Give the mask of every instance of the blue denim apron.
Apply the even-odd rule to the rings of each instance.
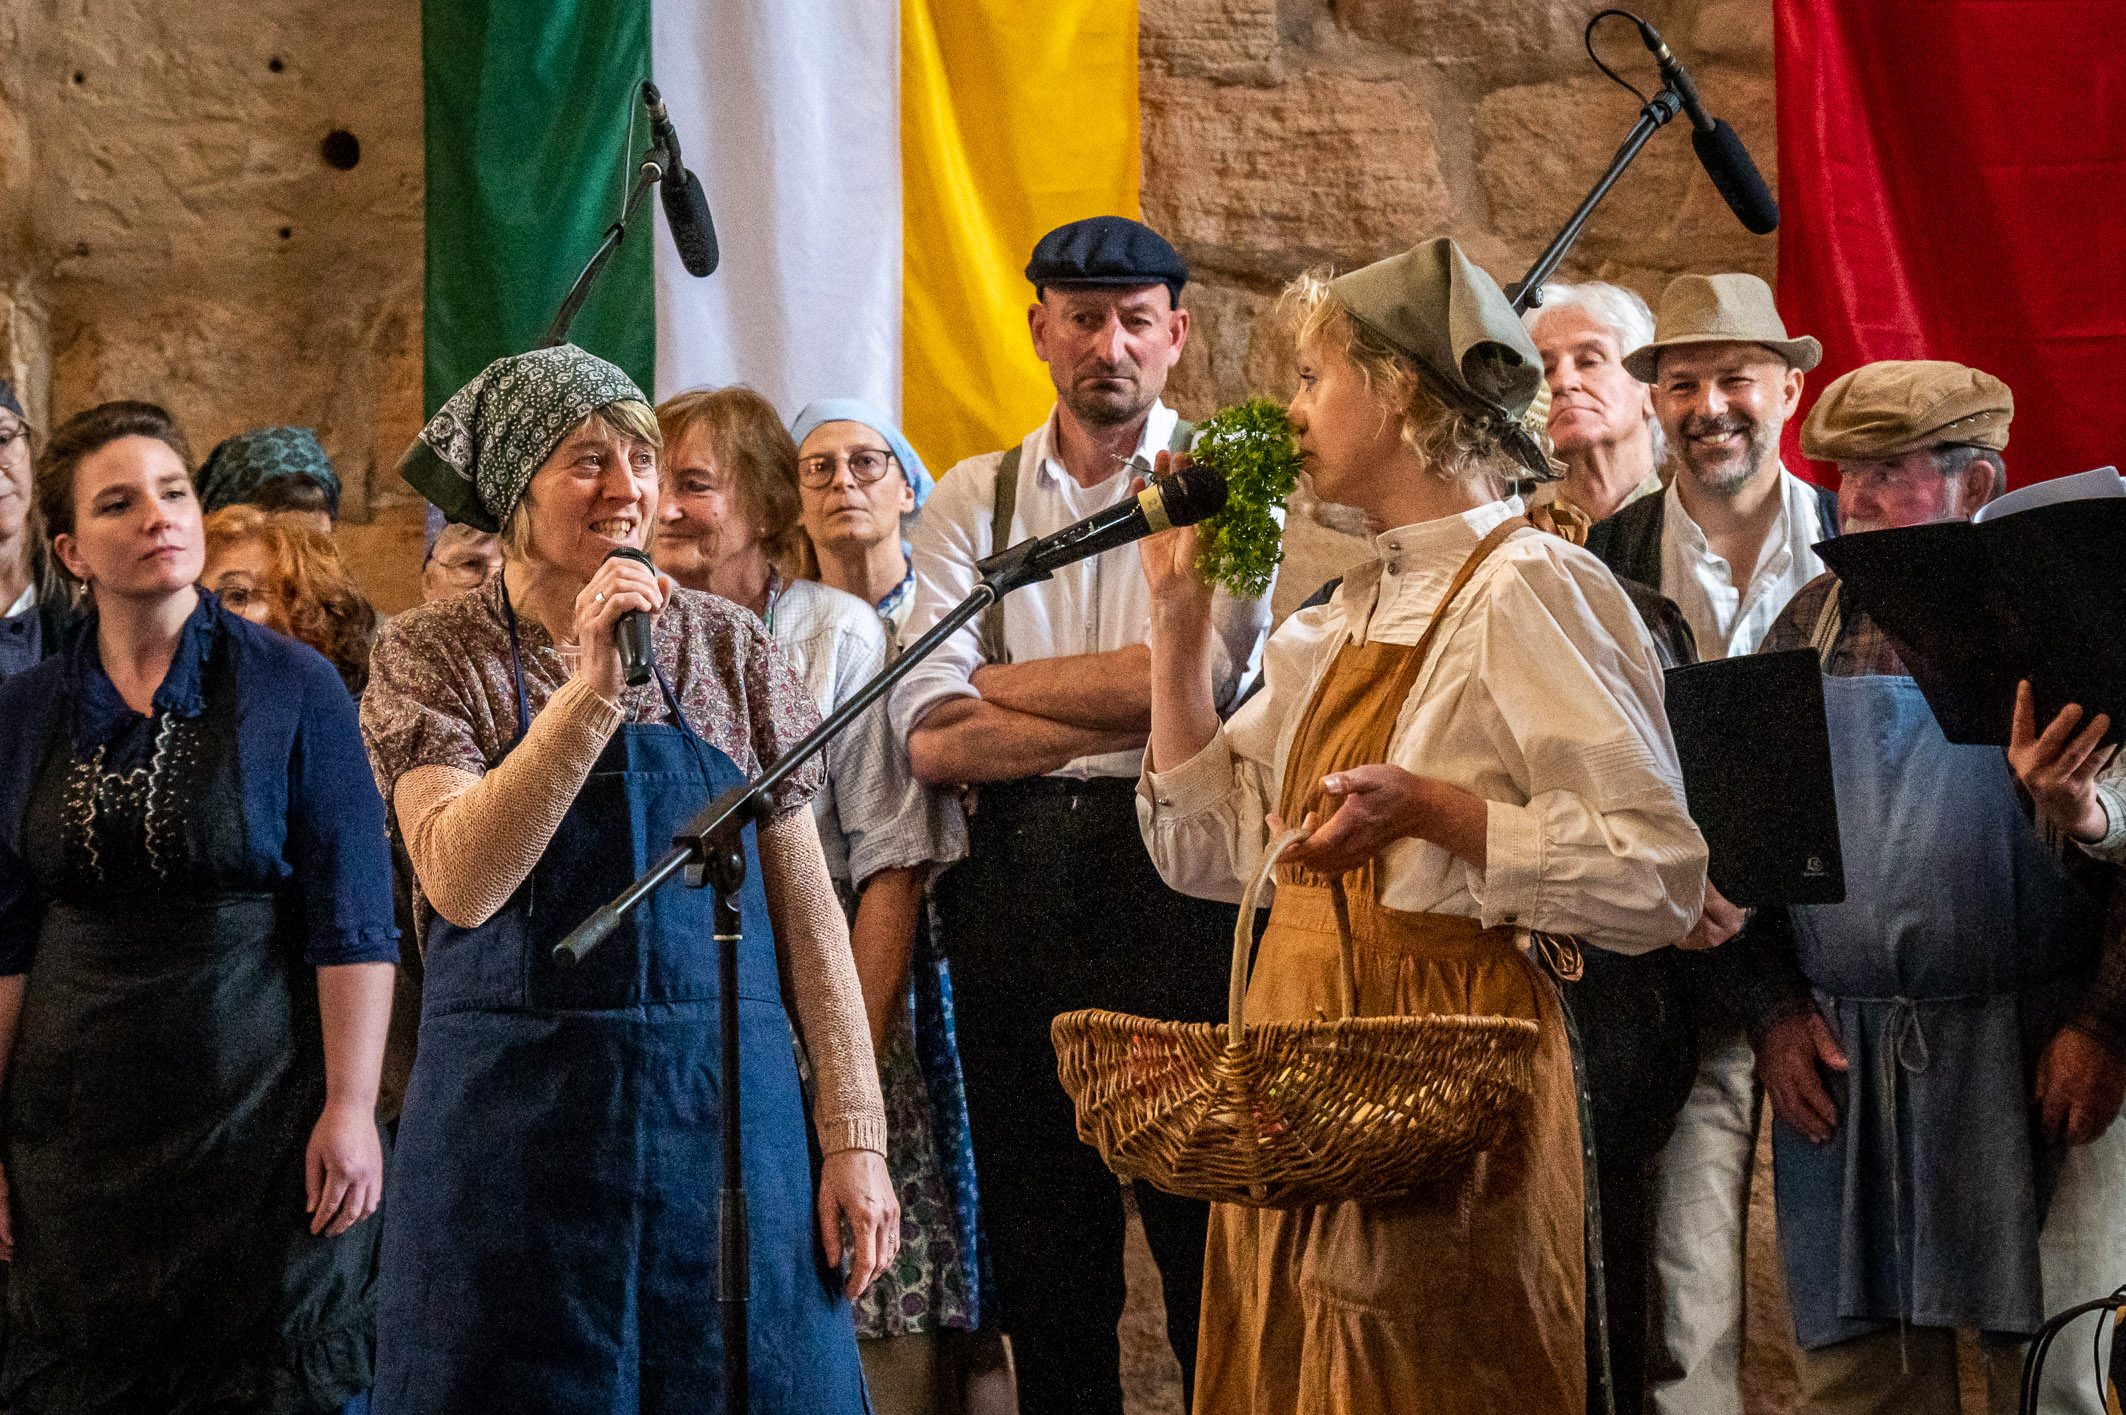
[[[2098,911],[2025,818],[2000,749],[1949,744],[1909,676],[1826,677],[1824,685],[1848,892],[1843,904],[1794,908],[1798,960],[1850,1063],[1845,1074],[1819,1069],[1840,1113],[1832,1141],[1818,1147],[1782,1123],[1774,1126],[1777,1230],[1799,1344],[1810,1349],[1868,1333],[1892,1322],[2028,1335],[2043,1321],[2037,1236],[2060,1154],[2037,1135],[2030,1098],[2036,1060],[2085,986],[2098,941]]]
[[[550,950],[569,930],[639,875],[701,804],[744,775],[688,726],[661,668],[657,679],[674,724],[624,724],[608,744],[530,876],[495,917],[473,929],[436,919],[428,930],[422,1023],[391,1182],[378,1322],[377,1415],[507,1411],[512,1415],[723,1411],[716,1246],[721,1111],[717,971],[710,891],[664,887],[575,968],[556,969]],[[753,833],[747,831],[739,972],[744,1084],[741,1101],[752,1242],[750,1362],[753,1412],[867,1412],[849,1307],[815,1237],[813,1165]],[[519,741],[529,724],[517,658]]]

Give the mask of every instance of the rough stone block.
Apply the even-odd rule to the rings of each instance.
[[[1567,0],[1399,0],[1334,0],[1334,16],[1351,34],[1436,61],[1480,61],[1567,50],[1579,44],[1590,9]]]
[[[1410,79],[1376,82],[1312,73],[1267,89],[1223,87],[1199,80],[1145,76],[1142,89],[1145,166],[1142,204],[1148,221],[1181,245],[1193,261],[1276,278],[1320,260],[1349,266],[1392,253],[1444,221],[1450,205],[1426,89]]]
[[[1240,83],[1265,84],[1273,79],[1280,24],[1276,0],[1141,0],[1139,11],[1140,60],[1147,69],[1167,74]]]
[[[1700,57],[1769,68],[1774,60],[1774,16],[1768,0],[1712,0],[1701,11],[1691,29],[1693,54],[1686,61]]]

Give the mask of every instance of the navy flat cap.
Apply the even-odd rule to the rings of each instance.
[[[1175,305],[1190,273],[1183,259],[1163,237],[1137,221],[1117,216],[1099,216],[1068,223],[1046,234],[1037,244],[1024,274],[1039,292],[1048,286],[1088,285],[1133,286],[1165,284]]]

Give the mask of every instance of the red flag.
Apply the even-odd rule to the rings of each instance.
[[[1991,372],[2012,387],[2016,407],[2007,461],[2014,485],[2126,461],[2126,3],[2100,0],[1775,0],[1780,202],[1779,306],[1791,332],[1814,334],[1827,350],[1803,407],[1835,377],[1872,360],[1923,358],[1953,360]]]

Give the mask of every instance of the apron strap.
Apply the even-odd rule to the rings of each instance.
[[[530,718],[523,674],[516,618],[507,585],[506,567],[497,569],[497,579],[501,586],[502,605],[509,632],[518,731],[516,740],[520,741],[528,733]],[[504,747],[503,754],[510,749]]]
[[[1837,644],[1843,630],[1843,618],[1841,600],[1842,583],[1834,579],[1816,621],[1810,641],[1818,654],[1821,671],[1829,673]]]

